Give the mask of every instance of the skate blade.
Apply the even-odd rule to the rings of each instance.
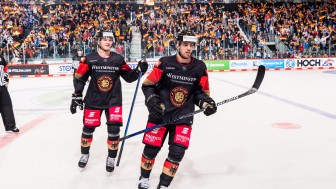
[[[5,134],[21,134],[19,132],[7,131],[5,131]]]
[[[85,166],[84,168],[79,168],[79,172],[83,172],[85,170]]]
[[[106,176],[111,176],[113,173],[114,172],[106,172]]]

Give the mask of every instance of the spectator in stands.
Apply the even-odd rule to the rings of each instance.
[[[253,3],[231,4],[230,7],[214,3],[197,3],[189,4],[170,2],[159,3],[153,6],[139,5],[130,6],[123,4],[109,4],[100,7],[99,1],[91,4],[86,4],[79,6],[75,4],[47,5],[45,10],[39,5],[16,6],[10,5],[6,6],[3,11],[9,13],[14,9],[16,14],[2,14],[0,21],[3,26],[0,32],[6,39],[3,38],[3,43],[11,45],[18,40],[20,44],[34,42],[38,36],[40,41],[50,43],[53,38],[56,49],[48,45],[49,52],[43,52],[44,56],[56,57],[71,57],[75,52],[73,46],[79,44],[81,48],[93,50],[95,46],[91,41],[96,32],[104,28],[114,31],[116,38],[112,46],[115,48],[120,45],[127,49],[124,42],[128,40],[127,44],[131,44],[132,40],[131,23],[141,32],[142,37],[153,45],[152,56],[161,56],[162,52],[158,50],[164,43],[164,54],[175,52],[175,45],[168,45],[174,43],[170,36],[175,36],[179,30],[187,28],[199,37],[199,43],[197,47],[197,54],[214,53],[219,51],[219,47],[230,48],[233,52],[236,43],[240,44],[237,49],[240,58],[244,58],[246,54],[242,40],[253,41],[248,54],[253,54],[259,43],[272,42],[284,35],[285,39],[282,43],[291,48],[293,53],[300,50],[300,41],[303,46],[303,53],[321,55],[330,49],[332,54],[335,50],[335,16],[336,9],[334,3],[322,3],[318,2],[312,3]],[[33,58],[41,47],[37,44],[26,45],[31,49],[35,47]],[[239,32],[243,32],[243,38],[235,39]],[[60,42],[65,46],[65,50],[59,50]],[[267,46],[263,45],[261,51],[267,51]],[[203,38],[207,41],[206,45],[201,44]],[[327,37],[325,43],[321,41],[323,37]],[[314,42],[315,35],[320,41]],[[213,50],[204,50],[204,48],[213,48]],[[224,52],[223,57],[227,58]],[[212,46],[213,42],[217,45]]]

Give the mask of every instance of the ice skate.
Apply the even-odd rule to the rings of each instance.
[[[6,129],[6,132],[15,132],[16,133],[20,131],[17,127],[13,126],[15,127],[9,128],[11,129]]]
[[[149,184],[149,178],[145,178],[141,177],[139,179],[138,189],[148,189],[150,185]]]
[[[114,171],[114,166],[115,158],[107,157],[106,163],[106,167],[107,175],[108,175]]]
[[[89,159],[89,154],[82,154],[79,161],[78,165],[80,169],[81,172],[86,166]]]

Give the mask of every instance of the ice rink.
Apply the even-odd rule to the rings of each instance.
[[[218,107],[218,111],[215,115],[207,117],[201,113],[196,115],[189,149],[188,149],[170,188],[177,189],[336,189],[336,70],[307,70],[293,71],[267,71],[259,92]],[[80,139],[82,127],[82,112],[72,115],[69,109],[73,89],[71,76],[64,77],[20,78],[11,78],[9,89],[13,103],[17,126],[22,131],[18,134],[6,133],[1,119],[0,128],[0,189],[127,189],[136,188],[140,172],[140,160],[143,147],[142,134],[126,140],[120,164],[110,176],[106,176],[105,165],[107,153],[106,141],[107,137],[105,118],[102,119],[102,126],[96,130],[93,140],[90,159],[86,169],[80,173],[77,165],[80,155]],[[216,72],[208,74],[210,78],[211,96],[218,102],[245,92],[252,86],[257,72],[246,71],[244,72]],[[144,129],[148,111],[144,104],[144,96],[139,89],[129,128],[128,134]],[[123,136],[135,88],[136,82],[130,84],[123,82],[124,120],[121,135]],[[156,160],[150,179],[152,189],[157,187],[164,160],[168,154],[166,143]]]

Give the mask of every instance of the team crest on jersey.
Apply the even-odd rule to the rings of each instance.
[[[98,87],[100,91],[106,92],[111,90],[113,83],[113,81],[111,77],[106,75],[102,75],[104,76],[100,76],[97,81]]]
[[[188,91],[185,88],[181,87],[175,87],[170,93],[170,100],[173,105],[177,107],[181,107],[184,103],[186,100],[188,95]]]

